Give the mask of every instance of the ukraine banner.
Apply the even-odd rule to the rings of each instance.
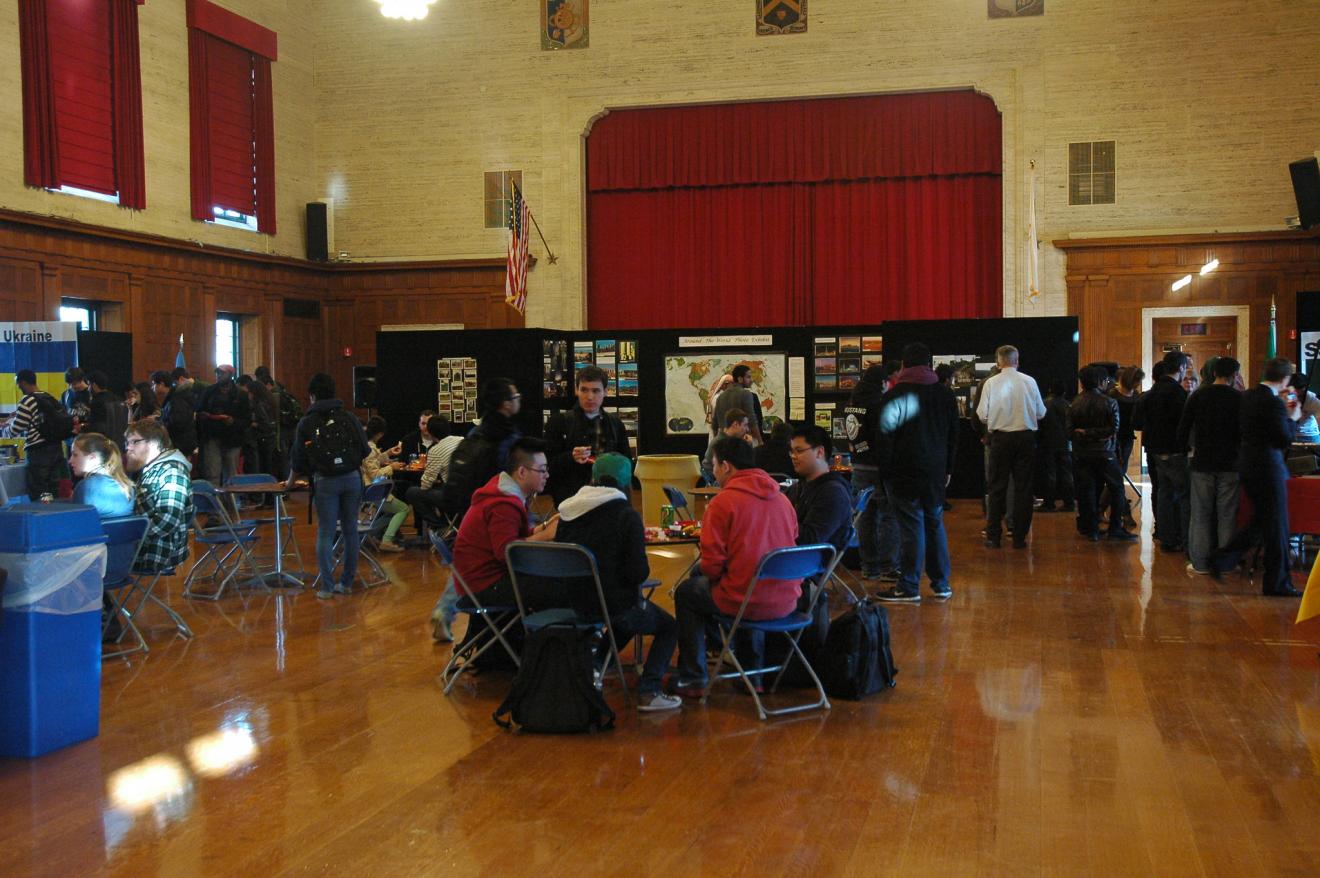
[[[36,373],[38,386],[58,398],[65,390],[64,371],[78,363],[77,348],[77,332],[79,324],[74,322],[39,321],[29,322],[0,323],[0,414],[13,412],[22,395],[15,382],[15,374],[22,369],[31,369]]]

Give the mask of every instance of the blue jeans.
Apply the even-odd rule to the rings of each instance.
[[[1154,463],[1158,474],[1159,489],[1157,497],[1156,518],[1160,541],[1163,547],[1171,550],[1186,543],[1190,519],[1189,492],[1189,473],[1187,453],[1156,455]]]
[[[886,490],[877,470],[854,467],[852,478],[853,495],[870,486],[875,489],[858,521],[857,534],[863,576],[872,577],[899,568],[899,557],[901,540],[898,524],[891,510]]]
[[[452,573],[450,573],[442,593],[431,614],[432,619],[443,617],[448,623],[452,623],[456,617],[459,598],[457,594]]]
[[[1191,471],[1190,476],[1190,524],[1188,536],[1188,552],[1193,566],[1200,571],[1210,571],[1212,551],[1226,545],[1235,532],[1239,500],[1239,475],[1236,471],[1206,472]]]
[[[897,495],[890,489],[889,502],[902,535],[901,564],[901,576],[897,584],[898,589],[907,594],[918,594],[923,567],[930,580],[932,590],[943,591],[949,587],[950,563],[946,533],[943,524],[943,502],[937,498],[908,498]]]
[[[314,502],[317,519],[316,553],[323,588],[332,589],[334,567],[332,550],[338,525],[343,531],[343,562],[341,576],[341,589],[350,591],[356,577],[359,554],[359,537],[357,523],[363,487],[359,472],[355,470],[345,474],[334,476],[316,476]]]
[[[630,640],[639,635],[653,635],[653,641],[645,659],[642,675],[638,687],[640,696],[657,695],[661,690],[663,676],[669,666],[678,642],[677,625],[673,616],[649,601],[642,601],[638,606],[613,616],[611,620],[615,642],[622,650]],[[608,653],[608,641],[603,641],[602,648]]]
[[[720,612],[711,595],[711,583],[706,576],[696,575],[685,580],[677,586],[674,593],[675,611],[677,618],[678,634],[680,683],[704,686],[707,680],[706,653],[706,638],[707,624],[711,617]]]

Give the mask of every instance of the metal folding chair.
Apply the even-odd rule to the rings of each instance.
[[[387,479],[380,479],[364,487],[356,523],[359,540],[359,555],[360,563],[365,563],[373,570],[373,578],[362,577],[363,588],[372,588],[389,583],[389,576],[368,547],[365,538],[370,535],[380,515],[393,487],[393,483]],[[342,525],[337,525],[335,541],[332,547],[332,555],[336,568],[342,561],[344,535]],[[321,574],[319,570],[310,587],[315,589],[321,582]]]
[[[103,582],[105,593],[111,598],[112,612],[103,625],[102,634],[104,638],[111,620],[117,616],[121,618],[125,627],[114,643],[119,644],[130,633],[138,645],[122,649],[115,648],[103,649],[102,658],[122,657],[140,652],[149,652],[149,646],[136,621],[137,616],[148,603],[153,603],[165,611],[175,624],[178,633],[186,639],[194,635],[179,614],[153,594],[161,575],[172,575],[174,570],[162,571],[141,570],[136,564],[149,522],[145,516],[129,516],[102,521],[102,526],[108,538],[108,555],[106,572]]]
[[[237,524],[241,526],[248,524],[264,525],[269,524],[277,524],[282,530],[283,558],[295,558],[300,572],[305,570],[304,564],[297,541],[294,539],[293,530],[295,522],[294,516],[286,514],[281,515],[277,523],[274,514],[270,517],[254,517],[242,518]],[[268,474],[257,473],[255,474],[235,474],[228,477],[223,484],[238,486],[243,485],[264,484],[277,480]]]
[[[845,548],[860,550],[859,529],[859,522],[876,489],[875,487],[866,487],[857,492],[853,499],[850,530]],[[865,593],[865,588],[858,577],[849,571],[848,576],[854,580],[851,586],[839,573],[838,565],[829,578],[840,585],[847,593],[854,604],[861,600],[858,592]]]
[[[676,511],[682,510],[682,514],[681,518],[688,519],[692,516],[687,502],[686,495],[678,488],[673,486],[665,485],[663,490],[668,500],[670,505],[674,507]]]
[[[830,704],[820,679],[797,644],[801,632],[813,623],[812,611],[822,589],[812,587],[812,596],[805,612],[794,612],[777,619],[751,621],[743,617],[759,583],[766,580],[782,580],[799,581],[813,578],[820,582],[828,581],[839,558],[839,553],[828,543],[775,549],[763,556],[736,615],[731,617],[720,613],[714,616],[723,640],[721,651],[711,676],[712,686],[715,680],[740,678],[746,686],[754,701],[760,719],[819,708],[830,709]],[[794,657],[802,662],[816,687],[818,696],[816,701],[770,710],[766,709],[750,677],[778,672],[769,692],[776,690],[785,670]],[[750,670],[744,669],[734,652],[733,645],[740,629],[761,632],[766,635],[782,634],[788,639],[791,651],[782,664]],[[732,672],[721,673],[725,659],[736,669]]]
[[[469,664],[497,642],[502,645],[517,667],[521,665],[520,657],[506,638],[507,633],[520,619],[518,606],[484,606],[476,594],[471,591],[453,564],[452,551],[436,531],[431,529],[429,536],[433,546],[453,577],[460,600],[457,611],[470,616],[469,627],[479,619],[487,628],[467,637],[464,644],[455,646],[451,657],[441,673],[444,694],[448,695],[454,684]]]
[[[221,523],[211,526],[195,525],[195,540],[209,548],[194,564],[184,581],[184,597],[217,601],[231,582],[235,580],[244,565],[250,570],[253,583],[268,591],[263,575],[249,547],[259,539],[256,531],[259,523],[249,520],[234,521],[216,488],[207,481],[199,480],[192,483],[192,491],[195,513],[199,519],[209,516]],[[198,592],[194,588],[200,581],[217,585],[213,592]],[[209,563],[210,572],[203,572],[203,566]]]
[[[614,662],[624,693],[628,691],[627,683],[612,626],[609,622],[609,612],[594,555],[586,548],[578,544],[534,541],[514,541],[506,546],[506,556],[519,613],[528,632],[559,622],[570,622],[598,627],[608,639],[610,652],[597,678],[601,683],[610,672],[610,662]],[[593,582],[600,608],[600,620],[583,619],[575,612],[560,608],[528,614],[518,581],[520,575],[562,580],[575,579],[589,579]]]

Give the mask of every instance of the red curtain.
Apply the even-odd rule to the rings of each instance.
[[[194,29],[189,29],[189,96],[190,118],[190,169],[192,218],[199,220],[212,219],[211,180],[208,138],[209,132],[208,48],[209,38],[205,33]]]
[[[276,233],[275,170],[274,147],[273,92],[270,59],[254,54],[254,98],[255,102],[254,123],[256,185],[256,213],[259,229],[272,235]]]
[[[117,192],[114,132],[115,124],[111,82],[110,5],[104,0],[47,0],[51,72],[54,85],[59,162],[58,169],[59,185],[67,185],[112,195]]]
[[[589,324],[595,329],[868,323],[901,318],[996,317],[1002,315],[1001,168],[1000,121],[992,102],[969,91],[926,94],[631,111],[612,114],[596,124],[588,143]]]
[[[207,61],[207,82],[209,111],[207,141],[210,164],[212,205],[237,211],[250,216],[256,213],[253,79],[252,54],[237,46],[208,36]]]
[[[57,139],[55,135],[55,100],[51,61],[46,0],[19,0],[20,48],[22,75],[22,97],[25,181],[27,185],[42,188],[57,188],[61,185],[58,176],[59,159]]]
[[[111,0],[111,39],[113,103],[115,111],[115,148],[120,206],[141,210],[146,208],[146,194],[137,7],[142,0]]]

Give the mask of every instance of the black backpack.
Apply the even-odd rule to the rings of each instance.
[[[822,591],[812,612],[812,623],[798,636],[798,646],[812,667],[819,673],[819,660],[826,643],[830,626],[829,594]],[[784,664],[791,657],[791,651],[784,636],[766,636],[763,660],[766,667]],[[800,659],[794,658],[784,671],[779,684],[791,687],[814,687],[813,681]],[[749,643],[743,641],[736,645],[735,650],[740,661],[748,668],[755,658]],[[804,611],[809,598],[807,592],[808,584],[804,582],[799,611]],[[779,672],[761,677],[767,688]]]
[[[889,623],[886,608],[870,601],[863,601],[831,623],[826,641],[815,668],[828,694],[843,699],[856,700],[895,685],[896,668],[891,653]]]
[[[596,630],[587,625],[555,624],[527,633],[521,666],[508,695],[491,718],[503,728],[511,728],[511,722],[500,718],[508,714],[521,731],[544,733],[573,733],[612,729],[615,715],[593,683]]]
[[[61,442],[73,437],[73,417],[58,400],[46,392],[37,392],[33,396],[38,416],[35,426],[42,440],[52,442]]]
[[[341,475],[359,469],[364,455],[361,439],[361,433],[355,415],[341,407],[322,413],[317,413],[305,443],[308,462],[316,474],[327,476]]]
[[[282,387],[277,387],[276,392],[279,412],[278,413],[279,422],[281,427],[293,430],[304,415],[302,407],[293,395]]]

